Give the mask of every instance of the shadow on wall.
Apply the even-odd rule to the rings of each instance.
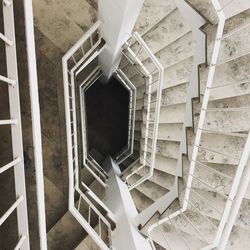
[[[105,85],[98,80],[86,91],[85,96],[87,119],[87,128],[88,148],[89,152],[93,149],[97,150],[104,158],[108,155],[114,156],[127,145],[128,131],[129,98],[129,93],[114,77]]]

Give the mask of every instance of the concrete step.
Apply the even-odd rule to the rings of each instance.
[[[139,72],[137,70],[133,75],[135,76],[131,77],[130,76],[130,80],[136,88],[140,88],[139,87],[146,84],[145,78],[143,78],[141,74],[137,73]]]
[[[41,1],[37,0],[33,2],[35,22],[35,26],[56,45],[60,48],[65,52],[92,26],[96,19],[97,15],[96,10],[89,5],[87,1],[78,0],[73,3],[63,0],[64,1],[55,0],[48,2],[44,0]]]
[[[175,41],[163,48],[155,54],[156,57],[165,69],[177,64],[190,57],[193,56],[194,51],[195,43],[193,39],[192,32],[188,32],[179,38]],[[146,58],[143,62],[143,63],[148,70],[150,72],[154,71],[155,67],[155,66],[151,60],[147,59]],[[137,71],[136,71],[130,67],[128,67],[126,72],[132,80],[136,77]]]
[[[196,188],[203,189],[214,193],[214,189],[218,190],[221,194],[228,195],[231,189],[232,183],[238,166],[236,165],[224,164],[218,164],[210,163],[202,164],[196,163],[195,167],[194,175],[213,188],[210,188],[196,180],[194,180],[193,185]],[[184,171],[184,180],[187,181],[188,173],[189,175],[190,161],[188,164],[184,164],[183,173]],[[245,199],[250,199],[250,185],[245,195]]]
[[[165,69],[164,72],[163,89],[171,87],[185,83],[189,82],[190,78],[190,73],[192,68],[193,62],[193,57],[189,57],[189,58],[182,60],[184,61],[179,62],[176,64]],[[157,89],[157,84],[155,83],[153,84],[152,85],[152,92],[156,91]]]
[[[141,35],[143,35],[153,28],[156,25],[164,18],[172,12],[176,7],[173,0],[145,0],[139,16],[136,22],[134,29],[134,31],[136,31]]]
[[[100,249],[96,244],[92,238],[88,235],[74,250],[100,250]]]
[[[87,236],[87,234],[83,229],[82,227],[77,221],[71,214],[69,211],[68,212],[64,214],[50,230],[47,234],[48,242],[48,249],[60,249],[64,250],[73,249]],[[95,181],[90,185],[91,189],[101,200],[103,199],[105,195],[105,191],[101,185],[96,181]],[[88,213],[88,207],[85,202],[81,202],[81,214],[86,216]],[[93,224],[95,220],[93,217]]]
[[[188,0],[189,3],[193,6],[203,15],[214,24],[218,23],[217,15],[211,1],[207,0]],[[234,1],[224,9],[224,12],[227,19],[234,17],[247,10],[250,8],[250,5],[248,0],[244,0],[240,1]],[[221,0],[220,2],[221,6],[223,6],[228,3],[230,2],[226,0]]]
[[[230,136],[219,134],[202,133],[201,143],[199,144],[203,147],[199,149],[198,159],[204,163],[206,162],[211,163],[224,164],[237,165],[241,156],[242,151],[245,144],[245,138],[240,137]],[[188,156],[191,160],[193,147],[194,137],[188,133]],[[215,135],[217,139],[217,144],[214,143],[214,139]]]
[[[152,29],[144,36],[143,37],[144,40],[154,54],[161,50],[164,46],[165,47],[178,39],[185,34],[190,31],[189,27],[184,23],[186,23],[184,19],[178,9],[176,9],[173,11],[167,16],[163,19]],[[146,59],[146,55],[144,53],[141,57],[141,55],[139,52],[139,57],[142,61]],[[133,46],[134,49],[139,48],[138,44],[137,46]]]
[[[213,84],[212,86],[215,87],[211,92],[210,100],[216,100],[223,99],[231,97],[244,95],[249,94],[249,79],[250,69],[249,65],[250,65],[249,61],[250,55],[246,55],[239,58],[235,60],[216,67],[216,69]],[[209,67],[205,68],[201,68],[200,73],[200,81],[201,93],[204,95],[207,78]]]
[[[226,18],[230,18],[235,16],[250,8],[250,4],[249,1],[245,0],[241,0],[243,1],[234,1],[229,5],[225,8],[224,7],[224,11]],[[226,0],[221,0],[221,5],[224,6],[229,2]]]
[[[164,107],[177,104],[181,104],[186,103],[187,96],[187,92],[189,85],[189,83],[186,83],[186,82],[179,85],[167,88],[162,90],[161,105],[161,107]],[[145,95],[144,98],[144,107],[148,106],[147,105],[147,99],[148,95]],[[151,96],[151,101],[156,101],[156,93]],[[154,109],[156,105],[156,103],[153,103],[151,105]]]
[[[136,189],[148,197],[155,202],[156,201],[165,195],[168,191],[168,190],[157,184],[149,180],[147,180],[143,182],[143,183],[136,187]],[[129,178],[129,183],[134,183],[140,179],[141,179],[141,175],[137,174],[135,174]]]
[[[139,151],[137,151],[135,150],[133,154],[120,164],[121,171],[123,171],[127,168],[131,166],[130,165],[135,163],[135,161],[139,159]],[[125,177],[129,172],[131,171],[127,171]]]
[[[163,85],[162,89],[170,88],[184,83],[188,83],[190,78],[190,74],[192,67],[193,61],[193,57],[191,56],[167,68],[165,68],[164,72],[164,76]],[[145,82],[143,78],[136,72],[135,73],[136,75],[132,78],[130,79],[134,85],[138,87],[142,86]],[[157,89],[157,84],[155,83],[153,84],[152,85],[152,92],[155,92]]]
[[[169,157],[178,159],[179,147],[179,142],[168,141],[162,140],[157,140],[156,153],[160,155]],[[144,151],[145,142],[142,138],[141,143],[141,151]],[[149,146],[147,146],[147,150],[146,151],[151,153],[152,152],[152,148]],[[152,141],[153,140],[149,139],[147,144],[150,145],[152,145]]]
[[[176,123],[183,123],[184,120],[185,104],[176,104],[178,105],[173,105],[161,108],[160,112],[159,123],[165,123],[169,124]],[[154,120],[155,113],[151,111],[150,115],[149,120]],[[145,124],[146,118],[146,112],[147,111],[143,110],[143,120]]]
[[[239,112],[231,111],[227,111],[207,112],[204,128],[206,129],[213,130],[221,131],[225,133],[231,133],[229,132],[237,133],[240,135],[249,131],[250,125],[250,109],[243,111]]]
[[[218,20],[217,19],[217,15],[213,6],[211,0],[188,0],[189,3],[199,12],[211,22],[214,24],[216,24]]]
[[[207,202],[206,202],[191,191],[190,200],[199,210],[200,211],[210,219],[214,219],[219,221],[221,218],[221,214],[219,214],[223,212],[225,206],[226,200],[223,196],[217,193],[205,190],[206,189],[195,188],[194,190],[200,195],[207,200],[209,201]],[[249,199],[243,199],[242,205],[236,220],[235,225],[239,226],[241,228],[246,230],[250,230],[250,223],[249,216],[250,210],[249,206],[250,202]],[[218,211],[215,210],[218,209]],[[217,212],[220,211],[220,213]],[[215,207],[216,209],[213,208]]]
[[[136,99],[139,100],[143,98],[144,96],[145,91],[146,93],[146,86],[144,85],[142,85],[137,88]]]
[[[158,213],[153,216],[148,222],[141,230],[141,232],[145,234],[146,235],[147,235],[147,231],[149,227],[150,226],[155,223],[159,221],[159,220],[164,218],[168,216],[173,213],[179,209],[180,209],[180,205],[178,200],[176,199],[164,212],[162,215],[159,215]]]
[[[100,249],[92,238],[88,235],[84,239],[74,250],[100,250]],[[102,238],[107,245],[109,240],[108,237],[108,233],[106,229],[102,225],[101,230],[101,234]],[[96,225],[95,230],[98,234],[99,232],[99,227],[97,226]]]
[[[181,37],[190,31],[189,27],[185,24],[185,20],[177,9],[173,10],[169,15],[159,22],[155,28],[150,30],[143,38],[146,43],[153,53],[155,54]],[[142,50],[140,50],[140,46],[138,44],[134,44],[133,46],[132,44],[132,50],[136,52],[135,53],[139,52],[138,54],[138,58],[142,61],[143,61],[148,57],[146,53]],[[134,67],[130,65],[128,65],[123,69],[126,74],[128,77],[132,77],[135,73],[136,72],[132,69],[133,74],[130,74],[130,69]]]
[[[134,163],[130,164],[129,168],[131,168],[122,175],[122,179],[125,180],[127,176],[131,173],[136,169],[141,166],[140,162],[139,161],[135,161],[137,162],[132,162]]]
[[[250,110],[244,109],[246,110],[238,111],[230,110],[230,108],[237,108],[246,107],[250,107],[250,95],[242,95],[244,96],[232,97],[220,100],[212,101],[208,103],[208,109],[221,109],[221,111],[215,111],[206,113],[204,128],[214,130],[220,131],[226,133],[239,133],[239,137],[245,133],[249,130],[250,124],[249,126],[250,116]],[[201,106],[201,103],[195,101],[193,106],[195,130],[196,131],[198,125]],[[225,109],[229,108],[228,110]]]
[[[162,20],[173,11],[177,8],[173,0],[166,0],[168,1],[160,0],[153,1],[151,0],[145,0],[141,9],[140,14],[136,22],[134,27],[134,31],[136,31],[142,36],[146,34],[149,31]],[[120,67],[123,68],[128,64],[128,61],[123,57],[120,64]]]
[[[157,139],[160,140],[165,140],[169,141],[180,142],[180,140],[182,129],[183,124],[181,123],[174,123],[170,124],[164,123],[166,124],[162,123],[160,125],[159,123]],[[142,126],[142,137],[145,138],[145,130],[146,126],[144,123]],[[152,131],[148,131],[148,135],[152,140]],[[154,128],[151,126],[149,126],[150,129]]]
[[[46,225],[47,231],[49,231],[65,213],[67,210],[67,200],[62,191],[53,184],[49,179],[44,176],[45,197],[45,201],[46,219]]]
[[[249,230],[246,230],[236,226],[234,226],[227,244],[226,249],[229,250],[233,250],[237,249],[242,250],[246,250],[249,248],[250,232]]]
[[[54,226],[47,234],[48,249],[54,250],[55,249],[61,249],[63,250],[74,249],[81,241],[87,234],[83,229],[82,227],[71,214],[70,212],[67,212]]]
[[[225,199],[224,195],[228,195],[231,189],[233,179],[235,175],[236,170],[238,166],[237,165],[223,164],[206,163],[207,167],[196,164],[196,168],[193,176],[199,177],[204,182],[215,188],[219,192],[216,192],[212,189],[207,186],[196,180],[193,181],[192,186],[196,191],[222,212],[225,204]],[[249,218],[250,210],[249,203],[250,205],[250,185],[249,185],[242,203],[241,208],[239,212],[238,217],[236,224],[242,228],[250,230],[250,222]],[[219,220],[221,215],[214,209],[208,206],[208,204],[194,194],[192,194],[193,203],[197,205],[196,207],[201,211],[207,216],[217,220]],[[183,179],[184,183],[183,184],[184,188],[185,188],[187,182],[187,178],[189,173],[190,162],[185,160],[183,168],[184,174]],[[184,194],[184,189],[182,195],[181,200]]]
[[[140,110],[143,109],[143,104],[144,106],[143,102],[143,98],[139,99],[136,99],[136,110]]]
[[[158,185],[159,185],[165,189],[169,190],[173,187],[174,183],[174,176],[172,175],[170,175],[157,169],[154,169],[154,173],[152,177],[148,180],[150,181]],[[149,168],[150,167],[146,166],[145,167],[141,169],[138,173],[140,176],[145,176],[146,172],[147,174],[149,170]]]
[[[134,144],[134,149],[135,151],[139,151],[140,149],[140,142],[139,141],[135,141]]]
[[[220,64],[225,62],[226,61],[234,59],[235,57],[239,57],[239,56],[250,52],[250,26],[248,26],[243,29],[222,40],[221,43],[218,62],[216,62]]]
[[[173,158],[167,157],[160,155],[156,154],[155,159],[155,169],[157,169],[168,174],[173,175],[175,176],[176,172],[177,160]],[[141,153],[140,158],[140,162],[143,163],[143,156]],[[147,160],[149,160],[149,154],[147,154]]]
[[[164,224],[158,227],[153,231],[152,232],[152,239],[158,244],[165,249],[174,249],[178,250],[191,249],[200,249],[205,246],[205,243],[195,236],[180,230],[181,229],[177,228],[170,223],[164,223]],[[185,221],[182,222],[185,223]]]
[[[135,121],[135,131],[141,131],[141,126],[142,122],[140,121]]]
[[[240,29],[242,31],[240,31],[241,33],[246,24],[247,25],[250,21],[250,9],[246,9],[246,10],[226,20],[225,24],[224,29],[223,35],[229,35],[231,32],[231,34]]]
[[[141,132],[137,131],[134,131],[134,140],[136,141],[140,141],[141,136]]]
[[[132,188],[131,195],[132,197],[136,207],[139,213],[140,212],[142,211],[151,205],[152,203],[153,205],[153,199],[152,201],[149,197],[142,193],[138,190],[134,188],[133,190]]]
[[[142,121],[142,117],[143,119],[142,114],[142,110],[136,110],[135,115],[135,120],[140,121]]]

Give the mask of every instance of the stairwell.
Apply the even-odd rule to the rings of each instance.
[[[147,237],[150,226],[181,208],[183,201],[201,109],[216,32],[218,19],[210,0],[186,0],[205,21],[197,31],[204,35],[206,53],[197,60],[196,53],[199,48],[194,32],[178,7],[178,0],[145,0],[142,10],[134,28],[142,37],[164,68],[164,76],[157,142],[154,172],[152,177],[130,191],[138,213],[141,213],[172,190],[177,180],[176,198],[169,208],[156,212],[143,224],[137,225],[142,235]],[[36,0],[33,1],[41,115],[45,185],[46,213],[48,249],[52,250],[87,249],[100,249],[67,209],[68,195],[68,181],[63,86],[61,57],[97,21],[97,1],[85,0],[71,2],[64,0]],[[249,68],[250,12],[249,1],[236,1],[226,9],[227,18],[224,31],[226,38],[222,41],[214,84],[217,88],[212,89],[208,107],[213,112],[207,112],[205,123],[206,132],[202,136],[203,149],[199,150],[199,161],[205,165],[197,169],[195,175],[210,185],[212,189],[203,183],[194,180],[193,189],[217,208],[222,209],[238,164],[235,159],[240,158],[250,123],[250,72]],[[147,95],[144,79],[123,56],[119,67],[123,70],[137,89],[134,153],[119,166],[125,170],[122,176],[123,180],[143,163],[144,140],[146,133],[146,115]],[[199,249],[204,245],[204,241],[194,229],[187,224],[185,219],[177,217],[172,223],[164,223],[153,232],[152,236],[156,249],[187,249],[186,242],[179,240],[184,236],[191,249]],[[21,93],[24,141],[24,151],[26,162],[31,167],[26,169],[28,178],[27,185],[29,217],[36,217],[35,190],[32,149],[31,139],[27,135],[31,129],[30,116],[28,105],[29,101],[25,96],[25,87]],[[206,237],[211,237],[220,220],[219,213],[198,196],[194,194],[191,198],[193,206],[185,213]],[[243,201],[226,249],[239,250],[248,249],[250,240],[250,186]],[[84,167],[81,171],[81,178],[100,199],[105,199],[104,189]],[[36,223],[30,220],[31,238],[31,249],[39,249]],[[132,184],[147,174],[148,169],[142,169],[133,175],[130,180]],[[145,64],[150,68],[150,64],[146,57],[142,57]],[[194,92],[189,92],[194,83],[197,87]],[[154,136],[149,131],[149,141]],[[191,109],[192,113],[187,116],[187,110]],[[83,211],[87,212],[87,207],[82,206]],[[146,154],[150,157],[150,147]],[[217,154],[213,151],[218,151],[223,154]],[[93,224],[98,225],[95,218]],[[107,237],[107,231],[102,233]],[[153,91],[157,91],[154,84]]]

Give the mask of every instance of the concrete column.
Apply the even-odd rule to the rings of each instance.
[[[144,0],[99,0],[98,3],[99,19],[103,21],[101,29],[103,37],[106,41],[107,45],[103,52],[99,55],[99,64],[102,68],[104,73],[105,79],[108,80],[111,76],[113,72],[118,66],[122,55],[121,51],[121,47],[128,38],[132,31],[136,21],[139,15]]]

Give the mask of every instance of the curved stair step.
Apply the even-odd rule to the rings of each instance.
[[[156,201],[167,193],[168,191],[167,189],[155,183],[150,180],[146,180],[146,181],[136,187],[136,189],[148,197],[155,202]],[[133,183],[134,183],[142,177],[138,174],[135,174],[130,178],[129,183],[130,181]]]
[[[138,212],[142,211],[148,207],[152,204],[153,204],[153,200],[152,200],[147,196],[142,193],[138,190],[134,188],[133,190],[132,188],[131,194],[136,207],[138,211]]]
[[[161,123],[160,125],[159,123],[157,139],[159,140],[163,140],[176,142],[180,142],[181,138],[182,126],[184,125],[181,123],[174,123],[170,124],[166,123]],[[144,123],[142,126],[142,137],[145,138],[146,126]],[[152,139],[152,131],[148,131],[148,137]],[[152,126],[148,127],[151,128],[152,128]]]
[[[85,1],[78,0],[73,3],[63,0],[64,1],[54,0],[49,2],[36,0],[33,3],[34,8],[35,26],[46,36],[55,44],[64,51],[67,51],[75,42],[77,40],[94,24],[97,15],[95,10]],[[81,11],[78,11],[80,7]]]
[[[161,140],[157,140],[156,151],[157,154],[168,157],[175,158],[177,159],[178,158],[179,148],[179,143],[177,142],[167,141]],[[151,146],[147,146],[147,152],[151,153],[152,151],[151,144],[152,146],[152,141],[153,140],[149,139],[147,144]],[[144,150],[145,143],[144,140],[141,140],[141,154],[143,154]]]

